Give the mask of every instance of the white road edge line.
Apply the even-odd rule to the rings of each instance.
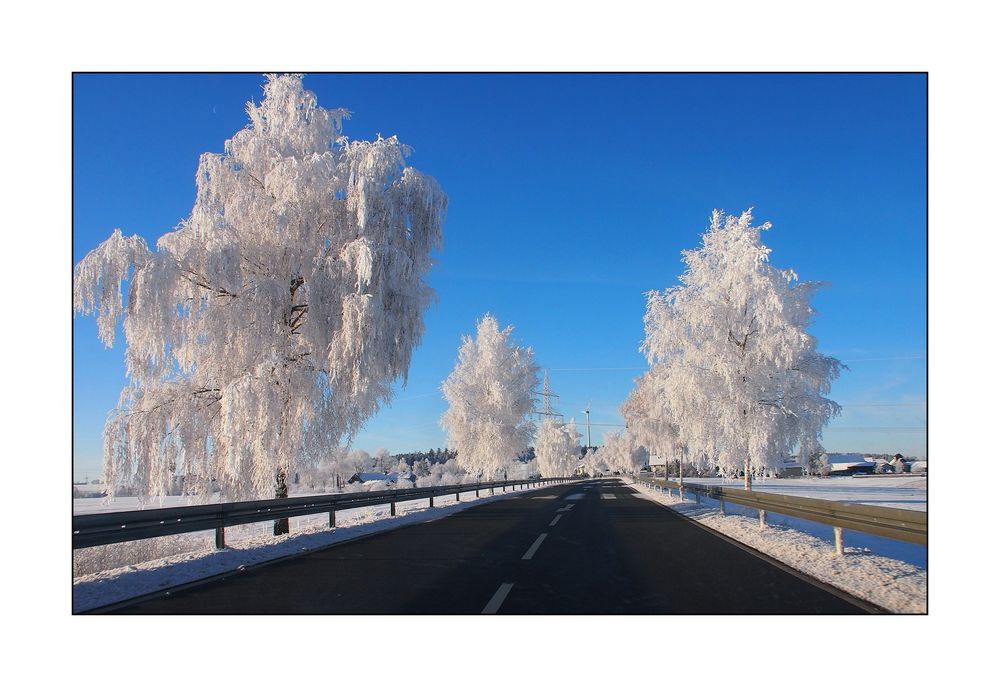
[[[481,614],[495,614],[499,609],[502,604],[514,585],[514,583],[502,583],[496,592],[481,612]]]
[[[546,537],[548,535],[544,533],[540,534],[536,540],[522,557],[522,560],[530,560],[534,555]]]
[[[555,512],[559,513],[563,512],[567,512],[572,509],[575,504],[567,504],[562,508],[559,509]]]
[[[555,517],[549,525],[550,527],[555,525],[559,520],[562,516],[562,514],[559,514],[555,516]]]

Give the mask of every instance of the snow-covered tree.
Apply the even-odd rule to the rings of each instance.
[[[345,451],[341,448],[337,448],[324,456],[300,466],[296,473],[300,480],[300,484],[304,484],[309,490],[326,492],[332,490],[339,485],[340,479],[339,472]]]
[[[375,453],[372,464],[375,471],[386,472],[394,468],[397,461],[394,461],[388,449],[384,448],[378,448]]]
[[[817,447],[808,455],[806,459],[801,461],[804,465],[804,470],[805,474],[822,476],[824,468],[828,470],[827,455],[825,449],[818,444]]]
[[[531,348],[518,347],[511,339],[512,326],[501,330],[495,318],[487,313],[477,325],[476,337],[463,336],[455,368],[442,385],[443,395],[450,405],[441,418],[441,425],[447,434],[449,446],[458,450],[457,463],[469,473],[487,479],[502,478],[512,462],[528,447],[535,429],[530,417],[533,410],[533,394],[539,383],[539,368],[535,363]]]
[[[609,471],[609,467],[600,450],[593,447],[586,450],[581,463],[583,470],[591,477],[601,476]]]
[[[830,468],[828,456],[827,452],[823,452],[820,456],[818,462],[818,474],[823,477],[828,477],[830,473]]]
[[[434,463],[429,465],[429,474],[424,476],[420,476],[416,486],[421,487],[445,485],[474,482],[477,480],[475,475],[471,475],[461,468],[456,459],[452,459],[441,463]]]
[[[418,478],[428,476],[431,472],[430,468],[431,464],[427,458],[415,462],[413,465],[413,469],[414,473]]]
[[[361,449],[354,449],[347,453],[343,460],[343,472],[347,475],[348,479],[356,473],[365,472],[369,472],[374,470],[374,460],[370,454],[366,451]]]
[[[223,154],[202,154],[196,176],[196,199],[190,216],[150,248],[140,236],[124,237],[119,230],[82,260],[74,271],[74,307],[79,313],[96,315],[101,340],[111,347],[119,319],[124,318],[128,383],[105,428],[104,473],[109,485],[132,487],[145,496],[161,496],[175,472],[185,475],[185,485],[204,497],[215,484],[228,500],[280,496],[285,477],[298,462],[350,440],[368,417],[391,398],[391,383],[406,376],[412,352],[424,332],[423,312],[434,296],[424,279],[431,264],[430,252],[440,244],[447,200],[436,182],[404,164],[409,150],[394,138],[350,142],[340,131],[346,111],[322,109],[296,76],[268,76],[261,104],[248,103],[249,125],[226,142]],[[127,303],[121,296],[121,282],[129,281]]]
[[[761,474],[798,445],[805,456],[817,445],[822,429],[841,408],[824,396],[843,367],[838,360],[816,352],[817,340],[806,331],[814,314],[810,302],[820,283],[798,282],[794,271],[776,269],[768,263],[770,251],[761,241],[761,231],[770,228],[769,223],[754,227],[750,210],[737,217],[715,211],[700,248],[682,253],[686,267],[679,286],[649,294],[645,318],[646,336],[642,349],[652,367],[636,387],[649,421],[676,428],[678,444],[694,454],[710,455],[725,474],[744,473],[747,490],[753,473]]]
[[[623,474],[633,474],[637,472],[645,465],[648,458],[648,452],[644,447],[637,443],[633,434],[629,431],[606,433],[603,438],[603,443],[599,450],[601,459],[607,464],[611,471]]]
[[[667,409],[658,400],[654,377],[650,371],[636,380],[636,386],[630,393],[620,410],[627,423],[627,433],[635,443],[643,447],[650,453],[663,457],[670,458],[681,448],[680,430],[673,418],[665,413]]]
[[[531,459],[526,461],[520,460],[514,462],[510,467],[508,471],[508,479],[515,480],[526,480],[538,474],[538,464],[537,459]]]
[[[580,449],[580,434],[576,429],[574,419],[564,425],[551,418],[545,418],[538,427],[535,443],[535,454],[539,470],[544,477],[567,477],[572,475],[579,461]]]

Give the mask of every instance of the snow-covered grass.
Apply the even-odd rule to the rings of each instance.
[[[816,477],[756,479],[751,487],[756,491],[831,500],[843,502],[927,511],[927,477],[907,475],[880,477]],[[684,477],[685,483],[740,488],[744,487],[742,479]]]
[[[819,580],[896,613],[927,613],[927,567],[874,553],[868,547],[847,545],[849,538],[845,537],[844,555],[837,555],[831,542],[776,521],[769,513],[768,525],[762,530],[756,515],[750,516],[737,512],[727,503],[727,514],[723,515],[714,501],[703,499],[701,504],[635,484],[641,496],[666,505],[676,511]]]
[[[374,506],[337,512],[337,528],[329,530],[327,514],[304,516],[290,519],[291,534],[274,537],[272,521],[226,528],[226,550],[214,550],[214,532],[201,532],[74,550],[73,612],[80,612],[264,562],[293,555],[382,531],[439,518],[485,502],[517,496],[521,491],[501,493],[491,496],[484,490],[478,500],[473,492],[463,493],[458,503],[453,495],[435,497],[435,508],[430,509],[427,499],[397,503],[397,517],[389,517],[389,506]],[[79,499],[74,502],[74,512],[99,512],[101,499]],[[107,510],[124,510],[136,507],[137,500],[120,498],[102,507]],[[169,497],[162,506],[187,505],[185,497]],[[78,502],[96,501],[94,509],[87,508],[91,504]]]

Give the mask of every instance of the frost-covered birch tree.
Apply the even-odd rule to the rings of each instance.
[[[511,325],[501,331],[494,316],[486,314],[478,324],[475,338],[464,335],[455,367],[441,387],[449,406],[439,422],[447,434],[449,447],[457,449],[457,463],[470,474],[487,479],[501,478],[519,454],[527,449],[535,430],[530,414],[534,411],[533,396],[540,381],[540,369],[535,363],[531,348],[517,346],[511,339]]]
[[[576,430],[575,419],[567,423],[561,423],[551,418],[545,418],[539,426],[535,440],[535,453],[539,470],[544,477],[567,477],[572,475],[579,463],[580,449],[580,433]]]
[[[637,442],[631,431],[604,433],[602,446],[598,449],[601,458],[611,470],[623,474],[634,474],[640,470],[648,458],[648,451]]]
[[[580,464],[582,468],[589,476],[594,477],[601,476],[609,471],[609,466],[602,452],[596,447],[588,448]]]
[[[346,111],[322,109],[298,76],[268,76],[261,104],[248,103],[249,124],[225,143],[223,154],[203,153],[196,173],[196,198],[190,216],[150,248],[140,236],[125,237],[118,229],[74,268],[74,305],[76,312],[96,315],[101,341],[111,347],[119,320],[124,321],[128,383],[105,427],[104,475],[109,485],[131,487],[147,497],[162,496],[175,472],[184,475],[187,492],[206,497],[214,483],[229,500],[285,495],[285,479],[297,462],[322,456],[353,436],[367,418],[391,398],[390,384],[406,376],[412,352],[424,333],[423,312],[434,296],[424,279],[431,264],[430,252],[440,244],[447,199],[435,181],[405,164],[408,149],[395,138],[351,142],[341,133]],[[121,283],[128,282],[127,300],[122,300]]]
[[[669,458],[680,448],[680,430],[673,417],[666,413],[672,409],[661,402],[657,395],[656,379],[650,370],[636,380],[636,385],[620,408],[627,425],[627,434],[639,445],[644,447],[653,454]]]
[[[820,283],[798,281],[794,271],[776,269],[769,264],[770,251],[761,241],[761,232],[771,224],[753,225],[750,210],[735,218],[716,211],[698,249],[682,252],[686,268],[677,287],[649,293],[645,318],[646,337],[641,349],[652,367],[637,386],[639,416],[676,428],[678,443],[695,455],[710,455],[725,474],[745,473],[745,488],[749,489],[751,475],[776,466],[797,444],[806,456],[818,442],[822,429],[841,408],[824,396],[844,365],[835,359],[816,352],[817,340],[806,331],[815,315],[810,302]]]

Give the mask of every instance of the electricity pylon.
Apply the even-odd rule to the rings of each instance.
[[[559,423],[563,423],[563,414],[555,411],[551,401],[552,398],[559,399],[558,395],[551,392],[547,371],[546,369],[543,378],[543,389],[541,393],[542,401],[542,411],[535,411],[541,421],[550,418],[558,418]]]

